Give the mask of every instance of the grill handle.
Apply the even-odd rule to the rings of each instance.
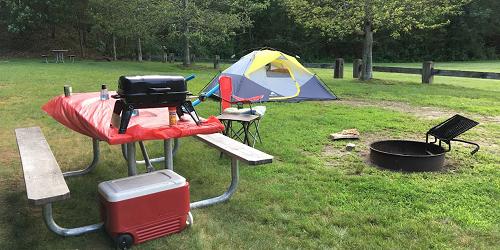
[[[170,91],[171,89],[170,87],[167,87],[163,88],[149,88],[150,91],[157,93],[166,93]]]

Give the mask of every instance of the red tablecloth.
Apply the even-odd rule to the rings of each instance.
[[[133,116],[130,121],[128,128],[125,134],[118,134],[118,129],[110,126],[113,109],[116,100],[111,98],[102,102],[99,97],[99,92],[94,93],[80,93],[74,94],[69,97],[62,96],[58,96],[52,99],[42,107],[44,111],[56,120],[67,127],[75,131],[93,138],[108,142],[110,144],[121,144],[138,141],[176,138],[201,134],[209,134],[223,131],[224,127],[218,119],[212,116],[205,120],[198,127],[187,114],[179,120],[177,125],[168,126],[168,108],[140,109],[138,116]]]

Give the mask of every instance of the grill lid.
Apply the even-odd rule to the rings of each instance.
[[[118,88],[117,93],[119,98],[125,98],[128,96],[142,95],[149,94],[164,94],[168,93],[179,94],[188,94],[185,78],[182,76],[149,75],[148,75],[144,76],[120,76],[118,83]]]

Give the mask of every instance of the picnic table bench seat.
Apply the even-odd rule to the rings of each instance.
[[[218,133],[212,134],[200,134],[195,136],[196,138],[217,149],[223,153],[231,157],[242,161],[250,165],[259,165],[264,164],[271,163],[274,157],[270,155],[233,139],[222,134]]]
[[[193,202],[190,205],[191,209],[209,206],[226,201],[235,193],[239,179],[239,162],[240,160],[250,165],[258,165],[271,163],[274,157],[231,138],[219,133],[215,133],[213,134],[201,134],[195,135],[196,138],[214,148],[227,155],[231,158],[231,182],[227,190],[222,195],[204,200]]]
[[[70,196],[70,192],[59,166],[46,140],[39,127],[32,127],[30,128],[20,128],[15,130],[24,176],[28,200],[37,205],[42,205],[53,202],[68,199]]]
[[[28,200],[35,205],[43,205],[43,217],[48,228],[55,233],[62,236],[75,236],[99,230],[103,225],[103,223],[99,223],[81,227],[73,228],[64,228],[55,223],[52,214],[52,203],[70,198],[70,192],[62,172],[40,128],[38,127],[32,127],[28,128],[16,128],[15,132],[20,155],[24,178]]]

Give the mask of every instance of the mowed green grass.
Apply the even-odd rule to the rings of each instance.
[[[226,203],[193,211],[195,225],[181,233],[142,244],[137,249],[234,249],[387,248],[498,248],[500,240],[500,126],[494,118],[500,116],[500,81],[467,79],[458,84],[455,78],[438,78],[435,84],[422,85],[418,76],[378,73],[373,81],[363,82],[352,79],[350,70],[345,72],[346,79],[332,80],[331,70],[315,70],[342,100],[370,102],[375,106],[353,106],[345,102],[266,103],[268,110],[261,124],[263,142],[256,148],[275,156],[273,164],[256,167],[242,165],[240,173],[241,181],[237,193]],[[45,64],[35,60],[8,60],[0,63],[0,249],[101,249],[112,248],[112,241],[102,232],[71,238],[62,238],[49,232],[42,220],[41,209],[28,204],[13,130],[18,127],[41,126],[63,171],[80,168],[91,160],[91,140],[60,125],[41,111],[39,107],[51,98],[62,93],[63,85],[72,84],[74,92],[97,91],[103,82],[115,90],[119,75],[146,74],[196,74],[196,79],[189,83],[190,90],[196,94],[217,72],[204,63],[187,70],[178,65],[149,62],[106,62],[80,61],[73,64]],[[426,106],[481,118],[481,125],[462,136],[480,143],[482,148],[475,156],[470,156],[470,147],[457,143],[447,155],[447,170],[437,173],[405,173],[386,171],[369,165],[366,161],[367,145],[371,140],[387,138],[411,138],[423,140],[426,131],[447,117],[425,119],[416,117],[414,113],[385,109],[379,102],[403,102],[417,109]],[[66,228],[98,222],[97,185],[101,181],[127,176],[126,163],[121,157],[119,147],[101,143],[101,161],[96,170],[87,176],[68,179],[72,199],[54,204],[55,220]],[[229,158],[219,159],[218,152],[191,138],[181,139],[181,149],[174,159],[176,171],[187,178],[191,185],[191,198],[195,200],[221,194],[229,183]],[[346,128],[356,128],[363,134],[354,153],[343,150],[347,141],[333,142],[328,139],[329,134]],[[218,103],[209,101],[199,106],[200,113],[206,116],[218,113]],[[160,142],[146,142],[151,154],[160,156],[162,149]],[[494,69],[499,62],[482,62],[485,69]],[[467,70],[469,64],[455,66]]]

